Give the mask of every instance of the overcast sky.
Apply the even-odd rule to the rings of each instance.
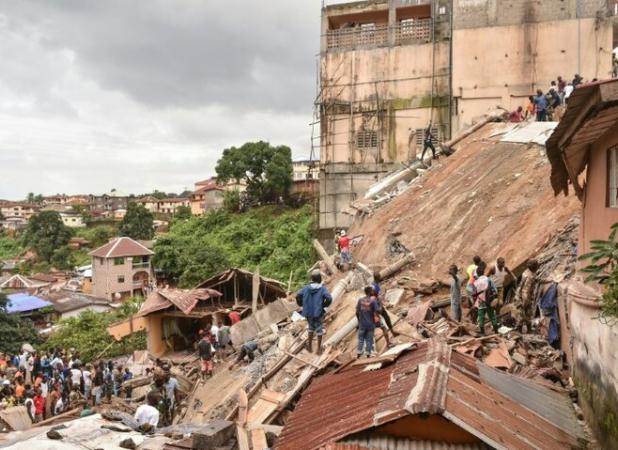
[[[295,156],[309,155],[312,103],[315,93],[315,58],[319,45],[320,0],[0,0],[0,198],[21,199],[29,192],[48,194],[97,193],[116,189],[137,194],[155,189],[178,192],[191,187],[194,181],[214,175],[214,166],[223,148],[258,139],[291,146]]]

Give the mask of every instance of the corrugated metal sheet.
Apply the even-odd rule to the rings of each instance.
[[[540,145],[544,145],[558,124],[558,122],[522,122],[504,135],[501,140],[502,142],[523,143],[535,143]]]
[[[378,436],[368,435],[363,437],[346,439],[340,443],[330,445],[325,448],[328,450],[390,450],[396,449],[397,450],[490,450],[490,447],[482,443],[470,444],[455,444],[423,440],[414,440],[389,436]]]
[[[477,363],[473,357],[451,352],[443,342],[433,340],[418,345],[417,349],[403,355],[392,364],[376,371],[363,372],[362,366],[351,366],[334,375],[326,375],[316,380],[303,395],[279,437],[276,448],[280,450],[313,450],[411,414],[410,411],[425,412],[435,411],[489,445],[499,449],[525,449],[578,448],[580,444],[577,438],[578,428],[570,428],[575,415],[565,409],[553,413],[543,408],[530,409],[534,404],[523,399],[526,406],[511,397],[521,397],[509,392],[501,394],[502,385],[494,374],[485,375],[492,383],[483,379],[481,371],[485,372],[485,366]],[[545,388],[535,387],[539,393],[545,393]]]

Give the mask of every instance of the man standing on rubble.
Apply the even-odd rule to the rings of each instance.
[[[489,269],[488,275],[494,283],[498,296],[496,304],[496,311],[499,315],[500,307],[506,303],[507,287],[511,284],[515,277],[509,268],[505,264],[505,260],[503,257],[499,257],[494,265]]]
[[[208,376],[212,375],[213,366],[212,359],[212,345],[208,333],[201,331],[200,336],[201,338],[198,344],[198,350],[201,362],[201,370],[202,378],[204,379]]]
[[[449,267],[448,273],[452,276],[450,291],[451,311],[451,318],[456,321],[460,323],[462,314],[461,307],[461,282],[458,276],[458,267],[454,264]]]
[[[423,149],[420,160],[423,164],[425,154],[428,149],[430,149],[432,153],[432,158],[437,159],[436,151],[433,143],[434,137],[432,133],[432,124],[431,121],[424,131],[423,145]]]
[[[329,306],[332,302],[332,297],[327,288],[323,285],[320,270],[314,270],[311,275],[311,283],[305,286],[297,293],[296,298],[297,304],[302,307],[302,314],[307,321],[308,338],[307,345],[307,351],[312,352],[312,346],[314,334],[317,335],[317,354],[321,353],[322,338],[324,333],[323,326],[323,321],[325,313],[325,308]]]
[[[475,300],[475,306],[478,310],[478,322],[481,336],[485,334],[484,326],[485,324],[485,314],[487,313],[493,325],[494,332],[497,332],[498,326],[495,311],[492,305],[497,295],[494,285],[490,278],[485,275],[486,266],[485,262],[481,262],[476,269],[477,278],[474,282],[473,287],[473,297]]]
[[[341,230],[340,235],[337,242],[338,249],[340,253],[340,262],[341,266],[345,269],[349,268],[352,262],[352,259],[350,249],[350,240],[345,230]]]
[[[515,302],[521,313],[521,319],[520,324],[524,333],[528,333],[531,328],[531,321],[534,315],[536,305],[534,293],[536,273],[539,269],[539,265],[537,259],[529,259],[527,262],[527,268],[522,275],[521,282],[517,291]]]
[[[358,337],[357,358],[361,357],[364,350],[369,358],[373,351],[374,333],[377,321],[379,321],[379,307],[373,294],[373,289],[370,285],[364,288],[365,296],[358,300],[356,308],[356,315],[358,322]]]
[[[395,338],[398,334],[394,329],[391,319],[384,305],[384,295],[381,288],[380,283],[382,279],[378,271],[375,271],[373,275],[374,280],[372,284],[373,291],[373,295],[378,303],[379,308],[379,312],[382,319],[380,322],[380,327],[382,330],[388,347],[390,348],[392,345],[390,340],[388,336],[388,331],[389,329]]]

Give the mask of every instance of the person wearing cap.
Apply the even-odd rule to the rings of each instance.
[[[317,335],[317,354],[321,353],[322,336],[324,332],[323,327],[323,320],[325,313],[325,308],[329,306],[332,302],[332,297],[327,288],[323,285],[320,270],[314,270],[311,275],[311,283],[306,285],[297,293],[296,298],[297,304],[302,307],[302,314],[307,321],[308,338],[307,343],[307,351],[312,352],[312,346],[314,335]]]
[[[342,265],[347,264],[352,264],[352,259],[350,249],[350,240],[345,230],[341,230],[340,235],[337,242],[338,249],[340,253],[340,261]]]

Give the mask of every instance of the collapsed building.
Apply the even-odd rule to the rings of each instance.
[[[527,98],[539,89],[547,93],[551,81],[560,75],[568,82],[576,72],[588,80],[608,78],[612,71],[612,50],[616,45],[613,29],[614,2],[603,0],[584,0],[566,2],[562,0],[369,0],[328,4],[322,9],[321,41],[319,60],[319,83],[315,106],[315,134],[312,138],[315,154],[320,160],[319,228],[321,241],[329,240],[333,229],[351,225],[352,217],[343,213],[350,202],[360,198],[375,181],[405,163],[411,162],[422,149],[424,129],[431,125],[436,141],[442,142],[456,135],[490,110],[498,106],[510,111],[527,104]]]

